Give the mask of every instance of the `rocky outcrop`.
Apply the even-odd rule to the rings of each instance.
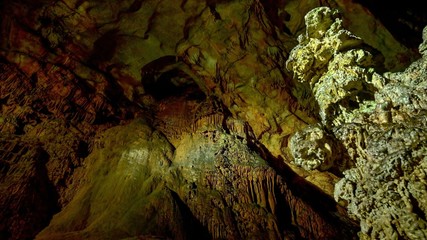
[[[84,177],[70,187],[80,187],[74,198],[59,214],[55,215],[49,226],[40,233],[36,239],[120,239],[128,237],[149,238],[199,239],[295,239],[299,237],[308,238],[350,238],[354,233],[354,227],[349,223],[343,224],[346,218],[340,219],[323,210],[331,207],[321,210],[308,204],[304,196],[295,193],[287,182],[292,176],[281,176],[257,154],[248,148],[244,141],[219,129],[202,129],[196,134],[185,134],[175,148],[169,143],[164,135],[148,126],[146,122],[140,119],[123,126],[114,127],[101,134],[95,144],[94,150],[88,157],[82,170]],[[329,222],[322,221],[326,217],[330,218]],[[336,224],[343,225],[337,229]],[[327,200],[321,204],[328,204]]]
[[[91,151],[94,134],[117,124],[128,116],[132,116],[132,110],[116,108],[122,100],[118,96],[114,103],[110,98],[111,85],[100,73],[84,68],[98,77],[99,83],[93,85],[87,82],[82,81],[74,71],[78,66],[85,67],[68,57],[51,59],[33,59],[26,55],[22,55],[21,62],[17,65],[9,62],[6,56],[1,57],[0,64],[0,123],[1,139],[0,156],[2,168],[1,189],[0,200],[4,209],[0,214],[2,221],[0,231],[1,236],[8,239],[26,239],[31,238],[48,224],[51,217],[71,200],[76,190],[69,188],[69,184],[73,182],[75,176],[75,170],[81,167],[83,161]],[[16,54],[11,51],[9,56]]]
[[[412,222],[424,208],[420,202],[423,198],[422,161],[424,140],[422,119],[425,108],[422,65],[412,65],[406,72],[382,76],[378,69],[400,69],[414,57],[365,9],[351,1],[157,1],[151,0],[97,1],[64,0],[60,1],[20,1],[0,3],[0,132],[0,202],[5,208],[0,213],[0,237],[10,238],[69,239],[173,238],[180,239],[348,239],[355,238],[358,227],[332,198],[334,184],[340,180],[335,196],[349,202],[350,214],[357,220],[376,218],[361,209],[358,198],[348,194],[347,186],[356,186],[366,179],[354,174],[368,156],[384,154],[375,143],[389,141],[382,135],[388,128],[396,144],[403,139],[408,146],[397,148],[402,159],[414,148],[418,151],[404,176],[409,178],[407,187],[415,215],[409,215]],[[371,222],[363,223],[362,235],[382,236],[384,230]],[[336,11],[322,8],[310,12],[304,26],[304,15],[312,9],[322,5],[334,6],[343,13],[343,22]],[[398,176],[402,171],[393,172],[400,160],[393,166],[383,174],[385,179]],[[385,180],[371,181],[379,189],[385,184]],[[363,199],[379,199],[369,191]],[[411,122],[411,128],[404,127],[402,122]],[[293,154],[298,166],[290,163]],[[384,210],[378,206],[373,214]],[[418,86],[410,83],[417,78]]]
[[[425,161],[427,152],[425,151],[426,139],[425,126],[409,126],[400,124],[384,129],[362,129],[358,134],[365,135],[364,142],[366,146],[357,152],[365,155],[358,158],[355,167],[344,172],[344,178],[337,183],[335,190],[335,196],[337,200],[344,200],[348,202],[348,211],[355,219],[359,219],[362,230],[360,236],[363,239],[392,238],[400,236],[406,239],[422,239],[426,237],[425,202],[426,197],[425,170]]]
[[[299,36],[299,45],[293,49],[287,62],[287,68],[294,73],[295,77],[300,83],[295,93],[303,102],[306,95],[306,103],[311,105],[312,112],[317,110],[323,124],[329,127],[353,121],[350,115],[355,111],[359,111],[359,105],[369,105],[373,97],[373,93],[384,85],[385,80],[374,71],[374,67],[380,66],[382,55],[375,56],[367,50],[368,46],[364,45],[361,39],[342,27],[342,22],[338,17],[338,11],[324,7],[314,9],[306,15],[307,29],[305,34]]]
[[[311,93],[310,98],[315,99],[319,116],[323,126],[313,126],[296,134],[291,138],[290,145],[295,163],[309,170],[317,169],[322,170],[329,169],[332,162],[337,162],[336,166],[344,176],[335,186],[335,199],[347,205],[348,211],[353,218],[360,220],[361,226],[360,239],[395,238],[422,239],[427,237],[425,200],[426,196],[425,171],[427,129],[425,123],[426,106],[425,69],[425,56],[412,64],[404,72],[379,74],[371,53],[362,47],[357,37],[341,27],[341,22],[334,11],[327,8],[317,8],[306,14],[307,31],[299,39],[299,44],[292,52],[287,65],[300,82],[300,88],[307,92]],[[341,156],[335,156],[342,161],[351,162],[344,165],[332,159],[332,149],[339,151],[339,147],[335,148],[327,147],[333,145],[340,146],[345,153]],[[425,42],[419,47],[422,55]],[[333,135],[326,138],[328,132]]]
[[[360,219],[362,230],[361,238],[366,239],[403,237],[407,239],[422,239],[427,237],[426,202],[427,193],[426,174],[426,144],[427,130],[425,120],[427,106],[425,102],[426,96],[426,56],[424,53],[422,58],[414,63],[403,72],[399,73],[384,74],[390,80],[387,85],[375,94],[375,101],[377,105],[377,119],[382,119],[381,124],[371,126],[353,127],[355,135],[363,141],[357,144],[359,157],[356,159],[356,167],[344,172],[344,177],[336,186],[336,200],[342,199],[348,201],[348,211],[356,218]],[[420,52],[423,53],[423,47],[427,38],[424,29],[424,42],[420,47]]]
[[[180,215],[177,204],[170,192],[165,185],[165,181],[162,177],[169,165],[173,153],[170,144],[159,134],[140,121],[136,121],[124,127],[119,126],[110,129],[98,137],[94,144],[94,150],[87,158],[83,167],[81,177],[70,186],[79,189],[72,200],[59,214],[55,215],[49,226],[40,233],[36,239],[120,239],[132,236],[156,235],[174,237],[184,240],[182,225],[185,219],[179,219]]]
[[[296,165],[300,166],[306,170],[311,170],[318,169],[322,171],[331,170],[331,168],[339,166],[341,171],[345,170],[347,166],[342,163],[338,163],[343,159],[340,146],[337,146],[334,138],[328,135],[320,125],[314,125],[306,128],[301,131],[297,132],[292,137],[289,144],[292,156],[294,157],[293,161]]]

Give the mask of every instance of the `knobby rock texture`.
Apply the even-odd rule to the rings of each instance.
[[[349,214],[360,221],[361,231],[358,236],[362,239],[425,239],[427,235],[426,206],[427,193],[426,170],[427,150],[426,139],[427,135],[426,122],[427,98],[426,79],[426,62],[427,26],[423,32],[423,42],[418,48],[423,57],[410,65],[405,71],[380,74],[376,72],[376,60],[374,55],[365,48],[358,38],[342,27],[342,22],[337,16],[338,12],[322,6],[311,11],[306,16],[307,29],[305,34],[299,36],[299,45],[292,50],[287,67],[293,71],[301,85],[300,89],[311,93],[309,101],[317,103],[316,109],[319,113],[321,124],[311,126],[295,134],[290,141],[290,146],[294,159],[294,163],[308,170],[318,169],[323,170],[328,169],[345,175],[335,186],[334,198],[338,201],[343,201],[347,206]],[[306,70],[307,62],[313,62],[313,66],[322,67]]]
[[[427,29],[423,35],[423,42],[417,50],[411,44],[418,36],[402,41],[382,25],[367,8],[356,2],[340,0],[334,1],[207,0],[159,1],[152,0],[98,1],[71,0],[53,1],[19,1],[0,3],[0,216],[0,239],[362,239],[395,238],[426,239],[426,192],[426,69]],[[417,26],[424,21],[422,16],[410,26]]]

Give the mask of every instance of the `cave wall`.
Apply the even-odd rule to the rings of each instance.
[[[424,93],[424,59],[409,65],[422,55],[424,50],[414,47],[416,37],[400,37],[382,15],[376,15],[375,6],[361,1],[192,1],[80,1],[2,2],[0,68],[1,189],[0,237],[7,239],[117,239],[123,238],[230,239],[341,239],[364,238],[403,236],[408,239],[425,236],[425,183],[425,157]],[[408,137],[397,165],[388,164],[391,153],[379,156],[379,146],[392,144]],[[403,171],[377,179],[381,174],[366,169],[377,169],[375,163],[395,169],[410,165]],[[377,205],[361,210],[368,203],[394,197],[405,199],[387,208]],[[387,189],[392,181],[399,195],[371,194],[374,189]],[[417,17],[412,29],[421,35],[422,14],[412,10]],[[415,230],[403,230],[394,223],[411,225],[414,221],[418,224]],[[397,132],[389,140],[379,136],[387,131]],[[397,210],[389,217],[381,218],[391,210]],[[316,10],[321,5],[335,10]],[[353,196],[350,191],[367,191]]]

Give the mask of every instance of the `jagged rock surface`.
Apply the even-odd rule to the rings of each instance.
[[[305,238],[348,238],[354,234],[350,228],[335,228],[333,224],[340,224],[341,220],[332,218],[327,222],[322,220],[325,216],[325,212],[314,209],[293,193],[283,177],[279,175],[257,154],[249,149],[243,141],[218,129],[185,135],[175,148],[169,143],[164,135],[148,126],[143,120],[135,120],[128,125],[114,127],[106,131],[96,140],[94,150],[85,161],[85,166],[81,169],[86,175],[71,187],[81,186],[75,197],[59,214],[55,215],[50,225],[39,234],[35,239],[120,239],[133,236],[139,238],[212,239],[293,239],[299,236]]]
[[[291,140],[291,151],[295,158],[295,163],[303,166],[307,169],[323,169],[328,151],[322,150],[324,145],[332,145],[331,140],[320,137],[329,132],[334,134],[336,146],[341,145],[345,153],[342,157],[352,163],[341,169],[344,176],[335,186],[335,197],[337,201],[345,200],[350,215],[361,222],[361,231],[359,235],[360,239],[423,239],[427,237],[426,206],[427,187],[425,178],[427,153],[426,142],[427,131],[425,122],[427,110],[426,99],[426,58],[424,50],[425,42],[420,47],[420,52],[424,56],[400,73],[387,73],[383,76],[376,72],[378,68],[373,65],[372,56],[368,51],[360,48],[360,42],[349,32],[340,27],[340,20],[336,18],[334,11],[326,7],[314,9],[306,15],[307,33],[301,36],[299,45],[292,51],[287,65],[294,73],[301,83],[300,89],[312,93],[311,98],[315,99],[318,106],[317,110],[323,126],[313,126],[294,135]],[[322,42],[321,47],[312,47],[317,42]],[[423,39],[427,39],[425,29]],[[309,154],[317,150],[316,154]],[[314,34],[309,30],[313,28]]]
[[[0,153],[1,158],[0,163],[0,172],[1,176],[0,187],[2,194],[0,201],[1,208],[0,213],[0,238],[5,239],[30,239],[48,223],[52,214],[58,211],[57,195],[53,186],[49,179],[48,173],[45,164],[48,160],[48,155],[40,144],[29,139],[18,137],[6,137],[2,135],[0,139],[1,148]]]
[[[306,128],[301,131],[295,133],[290,140],[289,146],[293,157],[294,157],[293,162],[297,165],[302,167],[307,170],[312,170],[317,169],[324,171],[331,169],[332,167],[341,165],[341,171],[345,169],[346,165],[337,163],[342,159],[341,148],[337,146],[333,138],[327,134],[321,126],[317,125],[313,125]]]
[[[342,35],[330,31],[336,45],[311,45],[326,50],[316,57],[318,74],[329,74],[324,66],[352,69],[353,74],[339,83],[343,74],[332,74],[321,81],[324,88],[341,84],[343,90],[332,99],[319,95],[305,95],[312,90],[309,86],[299,87],[285,67],[290,52],[297,43],[295,35],[305,31],[304,16],[310,9],[322,5],[334,5],[347,14],[344,23],[386,57],[385,69],[401,69],[412,57],[405,47],[396,42],[381,24],[359,5],[348,1],[195,1],[156,1],[152,0],[100,1],[65,0],[61,1],[29,1],[1,2],[0,69],[0,155],[1,159],[0,202],[5,207],[0,216],[0,237],[16,239],[37,237],[41,239],[116,239],[121,238],[234,239],[251,238],[274,239],[344,239],[354,238],[358,227],[331,198],[333,185],[339,179],[333,174],[354,165],[352,156],[365,156],[347,135],[338,135],[345,127],[334,129],[324,136],[344,136],[340,141],[349,151],[331,142],[332,147],[343,153],[343,159],[334,159],[332,168],[327,160],[317,164],[334,172],[308,171],[288,164],[290,153],[288,146],[290,136],[295,132],[317,122],[316,115],[307,110],[322,108],[328,127],[353,122],[361,110],[351,104],[362,91],[375,91],[383,86],[383,78],[376,75],[360,85],[350,78],[364,76],[364,68],[368,69],[374,56],[363,47],[355,51],[346,51],[348,41],[358,44],[362,41],[343,29],[340,23],[333,23]],[[374,97],[385,100],[373,121],[399,121],[423,109],[424,100],[417,100],[418,106],[408,108],[405,102],[387,102],[392,93],[400,91],[380,92]],[[413,90],[408,81],[406,95],[412,100],[423,93],[423,89]],[[369,95],[362,113],[372,113],[373,95]],[[311,40],[320,39],[314,28],[309,29]],[[349,108],[335,112],[333,108],[345,102]],[[311,105],[312,96],[321,101],[320,105]],[[330,65],[331,51],[338,56]],[[425,195],[412,190],[419,200]],[[354,135],[355,139],[362,141],[364,135]],[[363,29],[357,27],[365,24],[374,27]],[[413,176],[422,177],[422,168]],[[313,47],[306,55],[317,53]],[[407,109],[403,116],[398,108]],[[351,68],[355,62],[359,65],[355,70]],[[356,83],[356,91],[349,89]],[[33,200],[39,208],[34,210]],[[332,111],[333,119],[327,117]]]
[[[0,62],[1,74],[0,94],[1,104],[0,127],[2,141],[0,155],[2,163],[1,198],[3,209],[0,236],[12,239],[31,238],[46,225],[53,214],[69,202],[74,195],[74,190],[67,187],[73,180],[74,170],[80,167],[83,160],[91,150],[93,135],[97,130],[105,129],[115,124],[120,119],[120,113],[113,109],[111,102],[99,93],[96,93],[82,82],[76,82],[75,77],[70,70],[50,64],[43,66],[33,63],[37,66],[26,70],[35,72],[29,78],[13,64]],[[40,212],[34,210],[35,204],[40,207]]]
[[[354,35],[343,27],[337,11],[326,7],[321,7],[313,10],[306,15],[307,29],[305,34],[299,36],[299,44],[293,49],[287,62],[287,68],[294,73],[295,77],[300,83],[295,93],[304,102],[304,96],[308,96],[306,101],[313,111],[317,110],[323,124],[327,126],[337,126],[348,121],[354,121],[349,116],[354,111],[359,111],[359,105],[367,105],[369,101],[373,99],[373,92],[384,85],[382,78],[374,72],[374,67],[379,65],[379,60],[365,49],[362,39]]]
[[[427,96],[426,81],[426,67],[427,57],[423,51],[423,47],[427,38],[424,29],[424,42],[420,47],[420,53],[424,54],[421,59],[415,62],[403,72],[399,73],[384,74],[391,81],[375,94],[375,100],[378,105],[378,111],[382,121],[380,125],[358,127],[354,132],[361,141],[356,144],[359,157],[356,162],[356,167],[344,172],[345,177],[336,185],[336,198],[348,201],[349,213],[361,220],[362,233],[361,239],[389,238],[402,237],[406,239],[422,239],[427,237],[427,210],[426,206],[427,192],[426,174],[427,170],[427,130],[426,121],[427,105],[425,100]]]

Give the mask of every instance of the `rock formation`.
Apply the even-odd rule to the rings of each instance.
[[[427,193],[426,178],[426,133],[425,114],[427,109],[425,80],[426,68],[425,41],[427,37],[427,27],[422,35],[424,40],[419,49],[423,57],[412,64],[404,72],[379,74],[375,70],[372,54],[362,48],[359,39],[346,30],[342,29],[340,19],[336,18],[337,12],[325,7],[313,10],[306,15],[307,29],[305,35],[301,35],[299,44],[291,53],[288,64],[302,85],[312,92],[311,98],[317,103],[322,126],[313,126],[295,134],[292,138],[290,147],[295,163],[308,170],[318,169],[326,170],[335,165],[344,176],[335,186],[335,200],[346,202],[350,216],[360,221],[361,231],[359,235],[360,239],[393,239],[401,237],[405,239],[423,239],[427,237],[426,206]],[[346,154],[342,156],[332,153],[341,151],[339,147],[332,148],[333,144],[340,147]],[[328,132],[334,136],[326,137]]]
[[[0,2],[0,190],[0,239],[357,239],[397,238],[421,239],[426,237],[426,96],[427,29],[418,53],[399,42],[364,6],[352,1],[272,1],[268,0],[222,1],[207,0],[165,1],[144,0],[108,1],[26,1]]]
[[[242,140],[219,129],[206,130],[185,136],[175,148],[168,142],[164,135],[148,126],[143,120],[135,120],[128,125],[114,127],[104,132],[96,141],[93,152],[89,155],[82,170],[86,174],[74,185],[81,185],[73,200],[58,214],[53,217],[51,224],[40,233],[36,239],[118,239],[132,236],[146,238],[154,237],[182,239],[201,239],[205,238],[224,239],[277,239],[300,236],[307,238],[351,237],[351,232],[341,232],[330,222],[322,221],[324,213],[317,212],[299,197],[293,194],[283,177],[267,165],[266,161],[250,149]],[[308,229],[319,229],[318,234]],[[336,219],[334,224],[340,224],[340,220]],[[293,225],[302,226],[295,230]],[[304,207],[304,211],[297,210]]]
[[[423,57],[412,64],[404,72],[383,74],[388,82],[383,88],[376,92],[374,102],[376,106],[372,115],[374,124],[368,122],[353,126],[345,126],[344,131],[349,133],[346,138],[356,138],[362,140],[354,145],[353,150],[356,155],[356,167],[344,172],[344,178],[337,183],[335,190],[335,196],[337,200],[343,199],[349,202],[348,209],[350,214],[361,221],[362,232],[361,238],[365,239],[402,237],[406,239],[422,239],[427,237],[426,202],[427,196],[426,167],[427,161],[426,141],[427,133],[425,117],[427,108],[426,99],[426,65],[427,57],[424,50],[427,38],[427,27],[423,33],[424,42],[419,47]],[[337,130],[337,134],[344,136],[342,130]],[[346,143],[349,139],[342,138]]]

